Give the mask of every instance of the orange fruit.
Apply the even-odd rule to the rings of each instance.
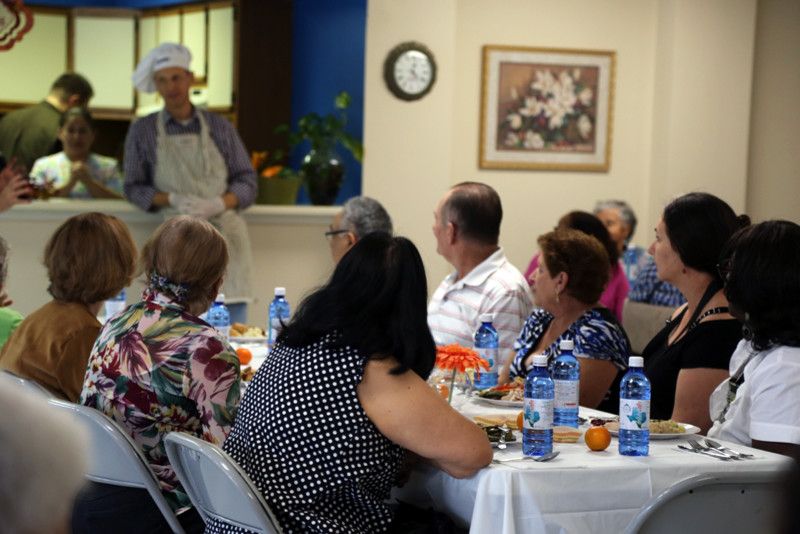
[[[592,426],[586,430],[584,437],[586,443],[589,448],[594,451],[601,451],[607,449],[611,442],[611,435],[608,429],[601,425],[602,426]]]
[[[524,412],[520,411],[516,418],[516,423],[518,431],[519,430],[523,430],[524,424]]]
[[[440,383],[436,385],[436,389],[440,395],[443,399],[447,400],[449,396],[449,388],[446,384]]]
[[[248,349],[243,347],[239,347],[236,351],[238,357],[241,365],[247,365],[251,361],[253,357],[252,352]]]

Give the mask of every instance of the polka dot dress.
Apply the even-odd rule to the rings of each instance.
[[[385,502],[396,479],[404,458],[404,451],[384,437],[368,419],[358,401],[356,389],[363,376],[366,358],[354,349],[338,346],[332,334],[309,346],[297,349],[278,344],[256,374],[243,399],[232,431],[223,447],[253,480],[278,518],[285,532],[384,532],[391,523],[391,512]],[[207,526],[206,532],[215,534],[247,531],[216,520]]]

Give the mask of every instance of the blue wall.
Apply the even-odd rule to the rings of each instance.
[[[359,139],[363,139],[364,64],[366,16],[366,0],[294,0],[293,16],[292,71],[292,123],[295,124],[300,117],[312,111],[322,114],[335,112],[334,99],[340,91],[347,91],[351,97],[351,104],[347,114],[348,119],[347,132]],[[339,149],[346,170],[344,183],[336,202],[341,203],[352,196],[361,195],[361,165],[345,149]],[[292,166],[297,167],[308,147],[298,147],[291,160]],[[309,203],[303,190],[298,203]]]

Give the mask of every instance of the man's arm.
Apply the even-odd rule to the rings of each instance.
[[[257,177],[245,147],[238,133],[231,123],[221,117],[209,114],[209,125],[212,137],[226,163],[228,171],[228,187],[223,199],[227,209],[245,209],[254,203],[257,193]]]

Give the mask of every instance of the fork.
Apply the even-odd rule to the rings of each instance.
[[[723,453],[709,449],[697,448],[690,445],[690,442],[687,442],[687,445],[680,444],[677,446],[679,449],[716,458],[720,460],[727,461],[732,459],[732,457],[724,453]]]
[[[754,459],[755,455],[752,454],[739,452],[723,446],[719,443],[705,437],[705,442],[707,446],[711,448],[730,455],[735,458],[742,459]]]
[[[698,441],[690,438],[686,440],[690,447],[699,452],[703,452],[711,455],[723,457],[723,456],[729,459],[739,460],[738,456],[731,455],[725,452],[705,446]]]

